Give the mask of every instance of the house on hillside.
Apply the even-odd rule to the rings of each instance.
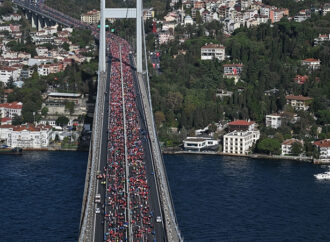
[[[299,110],[303,110],[305,111],[309,109],[309,105],[310,105],[313,99],[309,97],[306,97],[301,95],[297,96],[293,95],[288,95],[284,98],[286,98],[287,104],[293,107],[294,109]]]
[[[225,58],[225,48],[223,45],[215,44],[206,44],[205,46],[201,47],[201,60],[211,60],[216,58],[220,61],[223,61]]]

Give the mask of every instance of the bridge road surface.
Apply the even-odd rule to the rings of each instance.
[[[149,203],[150,209],[153,213],[152,221],[155,226],[153,230],[155,233],[155,238],[154,236],[155,241],[160,242],[166,241],[166,235],[164,226],[163,222],[158,223],[156,221],[157,216],[161,216],[162,220],[163,221],[163,217],[159,197],[158,188],[157,188],[154,168],[152,164],[152,155],[150,143],[146,126],[146,122],[142,102],[141,93],[138,87],[138,82],[135,69],[133,67],[133,58],[130,54],[130,62],[131,62],[134,86],[136,91],[136,102],[139,114],[139,121],[140,127],[146,134],[140,134],[142,137],[143,146],[144,150],[144,159],[146,170],[146,174],[148,182],[149,190],[149,198],[150,196]]]
[[[104,118],[103,122],[101,147],[100,164],[98,169],[100,173],[104,173],[104,168],[107,162],[108,142],[108,135],[109,113],[109,89],[110,83],[111,61],[109,57],[107,61],[108,68],[107,71],[106,86],[106,90],[101,94],[105,95],[104,106]],[[94,242],[104,242],[104,225],[105,205],[105,201],[106,189],[105,185],[100,184],[105,179],[97,179],[97,185],[98,183],[96,194],[101,194],[101,203],[94,205],[99,207],[101,211],[99,214],[94,213],[95,219],[94,230],[95,228],[94,235]],[[92,178],[95,179],[97,178]]]

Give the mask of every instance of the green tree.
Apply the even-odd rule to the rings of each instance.
[[[291,154],[297,156],[301,154],[303,150],[303,147],[301,143],[299,142],[294,142],[292,145],[291,150]]]
[[[56,124],[61,126],[62,127],[67,125],[69,121],[69,118],[68,118],[64,116],[61,116],[57,118],[56,123]]]
[[[41,111],[41,113],[45,118],[47,116],[48,112],[49,111],[47,107],[43,107]]]
[[[272,155],[273,154],[280,154],[280,150],[281,146],[280,142],[276,139],[270,138],[265,138],[258,142],[257,147],[258,151],[260,151],[260,152]]]

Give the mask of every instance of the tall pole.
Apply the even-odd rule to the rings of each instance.
[[[137,72],[141,74],[142,74],[143,69],[142,66],[142,31],[142,0],[137,0],[136,5],[136,42],[137,46],[136,50],[137,56]]]
[[[106,53],[106,38],[105,21],[105,17],[104,13],[105,7],[105,0],[101,0],[100,3],[100,29],[99,48],[99,73],[101,72],[105,72],[106,70],[106,57],[105,59]]]

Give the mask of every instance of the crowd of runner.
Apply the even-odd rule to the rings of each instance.
[[[144,160],[144,152],[141,139],[138,115],[138,110],[136,104],[136,96],[130,62],[129,56],[130,48],[128,43],[124,40],[111,34],[111,37],[106,41],[111,47],[112,58],[111,69],[110,87],[109,96],[110,94],[109,105],[110,109],[109,116],[108,153],[107,167],[105,167],[105,174],[107,180],[106,195],[105,224],[106,224],[105,241],[124,241],[130,236],[128,211],[130,211],[131,219],[131,235],[135,241],[139,241],[146,240],[153,232],[153,217],[149,207],[148,197],[149,188],[147,182],[147,175]],[[126,137],[127,157],[125,157],[125,144],[123,114],[122,87],[120,57],[120,47],[121,45],[122,67],[124,90],[124,99],[126,123]],[[126,159],[129,167],[129,174],[126,173]],[[129,192],[126,187],[127,177],[129,180]],[[128,194],[130,199],[129,207],[127,206]]]

